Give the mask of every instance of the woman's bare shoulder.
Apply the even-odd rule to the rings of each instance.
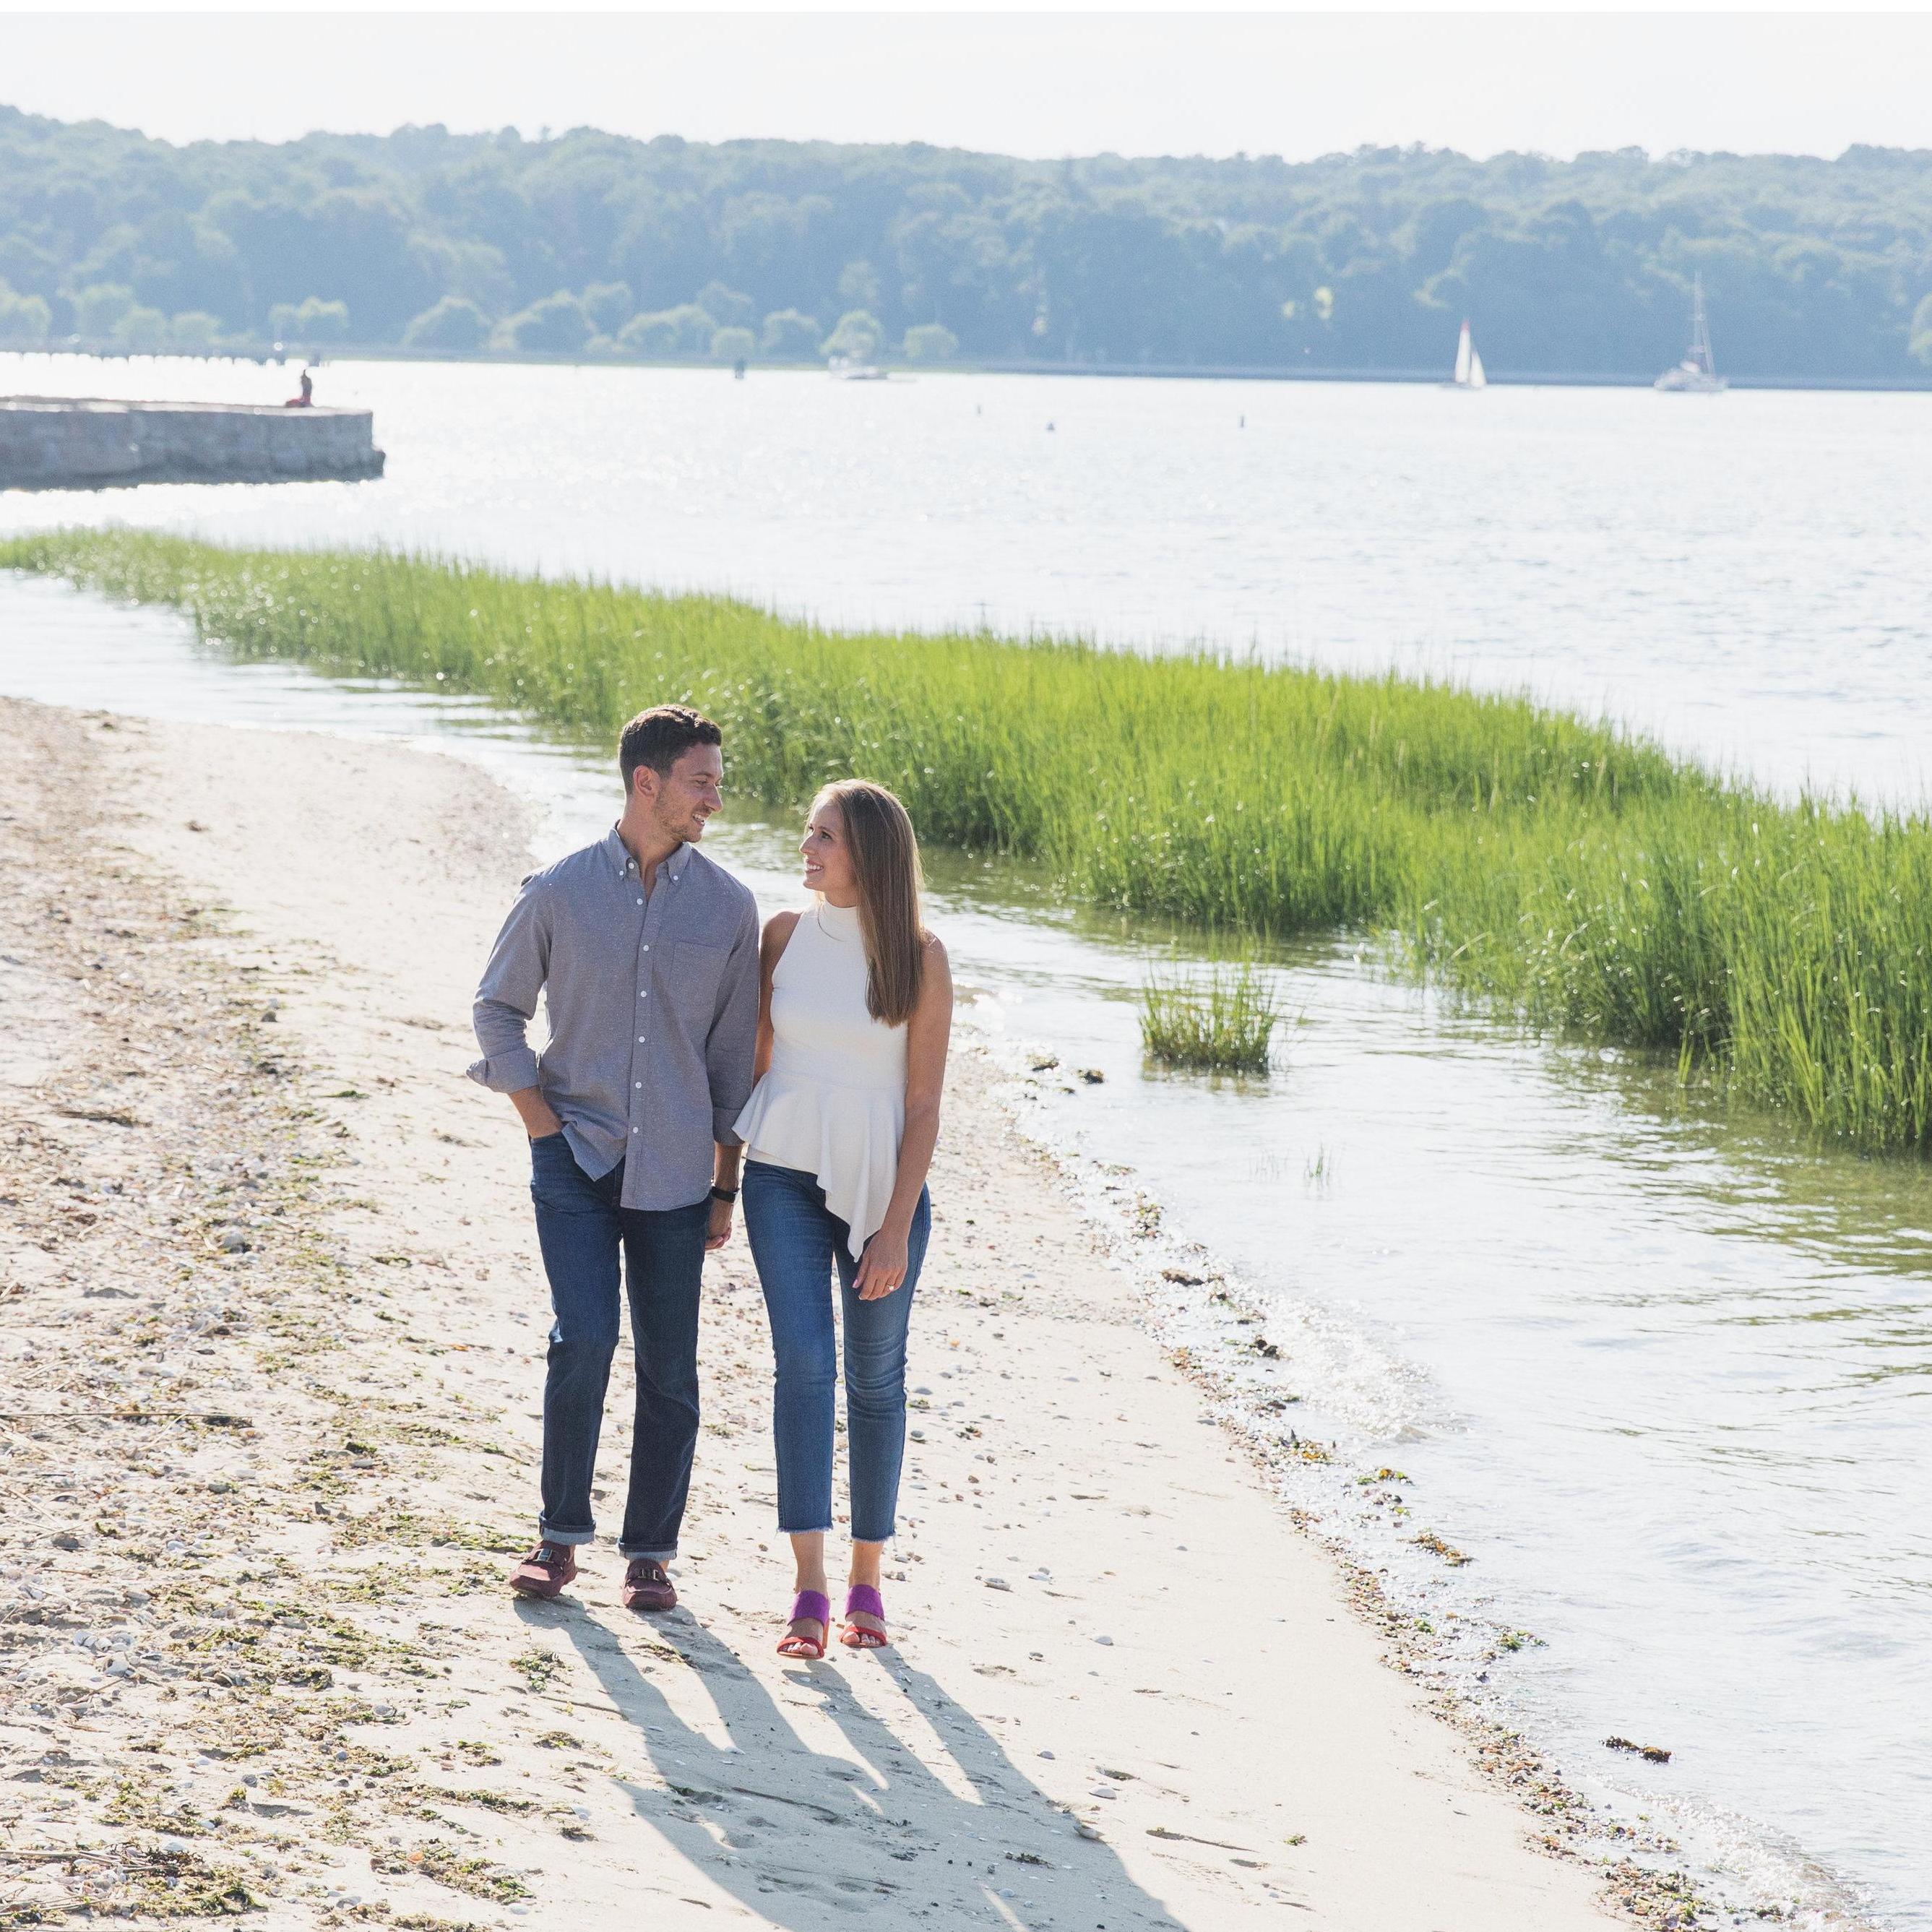
[[[765,921],[761,937],[761,954],[770,962],[783,952],[802,915],[797,909],[787,909],[774,913]]]
[[[922,933],[921,944],[922,978],[926,988],[932,989],[935,997],[950,998],[952,983],[949,955],[944,945],[937,934],[928,930]]]

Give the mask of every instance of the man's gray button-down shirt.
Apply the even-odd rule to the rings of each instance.
[[[759,986],[759,922],[750,890],[687,843],[662,864],[647,894],[631,854],[614,830],[527,878],[498,937],[473,1004],[474,1028],[484,1056],[468,1069],[470,1078],[502,1093],[537,1086],[562,1122],[572,1152],[586,1173],[599,1177],[625,1162],[622,1205],[650,1210],[686,1207],[706,1195],[713,1171],[713,1142],[737,1143],[733,1123],[752,1093]],[[540,1054],[530,1048],[526,1032],[542,994],[550,1034]]]

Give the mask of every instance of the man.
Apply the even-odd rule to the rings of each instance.
[[[511,1097],[530,1139],[536,1226],[554,1311],[544,1390],[540,1542],[509,1579],[521,1594],[554,1598],[576,1576],[575,1548],[595,1538],[591,1492],[608,1374],[618,1336],[620,1250],[632,1316],[637,1388],[630,1482],[619,1549],[628,1562],[622,1598],[626,1609],[666,1611],[677,1600],[665,1565],[676,1556],[699,1420],[696,1349],[703,1257],[728,1238],[742,1154],[732,1124],[752,1091],[758,992],[759,923],[751,891],[695,849],[719,805],[723,768],[719,728],[692,709],[668,705],[641,712],[624,728],[619,746],[625,809],[608,836],[526,879],[494,946],[474,1004],[475,1029],[483,1053],[470,1076]],[[541,992],[550,1031],[540,1058],[525,1036]]]

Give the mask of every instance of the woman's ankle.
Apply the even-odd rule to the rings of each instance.
[[[795,1589],[800,1592],[809,1592],[829,1595],[830,1592],[824,1562],[824,1538],[822,1532],[795,1534],[791,1540],[795,1576]]]

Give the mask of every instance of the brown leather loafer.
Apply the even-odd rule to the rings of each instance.
[[[622,1604],[626,1609],[639,1612],[664,1612],[675,1607],[677,1601],[676,1592],[662,1564],[642,1558],[632,1560],[627,1569],[622,1594]]]
[[[577,1568],[572,1546],[545,1542],[539,1544],[512,1573],[509,1580],[512,1587],[520,1594],[545,1599],[554,1598],[577,1577]]]

